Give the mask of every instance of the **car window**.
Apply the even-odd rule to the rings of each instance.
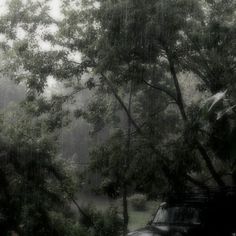
[[[200,209],[199,209],[192,207],[180,206],[176,206],[174,207],[160,207],[159,210],[158,210],[153,222],[155,224],[172,224],[176,223],[181,224],[181,223],[186,224],[199,224],[200,222]]]

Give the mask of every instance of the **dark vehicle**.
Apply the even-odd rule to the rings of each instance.
[[[129,233],[128,236],[236,236],[236,188],[230,188],[212,189],[209,191],[174,196],[170,196],[167,200],[167,202],[162,203],[156,213],[153,219],[145,228]]]

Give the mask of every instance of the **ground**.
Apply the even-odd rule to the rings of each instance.
[[[145,211],[139,211],[135,210],[129,205],[129,225],[128,227],[130,231],[140,228],[146,225],[153,217],[158,207],[159,203],[158,201],[147,201],[147,206]],[[121,201],[119,200],[116,201],[110,200],[104,197],[93,196],[89,195],[80,195],[80,204],[84,205],[85,206],[89,204],[95,207],[99,210],[106,210],[109,206],[114,206],[118,207],[119,212],[121,213],[121,209],[120,205]]]
[[[129,230],[132,230],[140,228],[146,225],[153,217],[157,209],[158,205],[158,203],[153,201],[149,201],[148,203],[147,201],[147,210],[143,211],[136,211],[131,208],[133,207],[130,207],[129,212],[130,215]]]

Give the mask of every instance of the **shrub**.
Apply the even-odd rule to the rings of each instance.
[[[90,221],[88,225],[88,220],[83,217],[81,218],[80,223],[86,227],[87,227],[89,233],[87,234],[90,236],[120,236],[122,232],[122,221],[120,217],[118,216],[117,209],[113,207],[110,208],[104,212],[96,210],[96,209],[90,207],[86,209],[83,210],[87,213],[85,214],[90,217],[93,224],[92,225]]]
[[[51,224],[53,230],[52,232],[53,235],[64,236],[88,236],[87,229],[83,226],[76,222],[76,221],[65,217],[62,213],[50,212]]]
[[[142,194],[134,194],[133,196],[129,197],[129,201],[133,209],[138,211],[142,211],[146,210],[147,200],[146,196]]]

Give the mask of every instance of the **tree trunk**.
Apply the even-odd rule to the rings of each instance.
[[[111,90],[112,93],[119,103],[124,110],[129,120],[130,124],[132,124],[136,130],[138,134],[146,138],[138,124],[136,123],[128,109],[125,104],[122,100],[117,93],[117,92],[113,85],[105,75],[105,74],[101,73],[102,76],[106,82],[108,86]],[[169,177],[169,174],[167,170],[168,165],[166,162],[165,158],[162,157],[163,162],[162,167],[163,172],[168,180]],[[150,147],[153,152],[154,153],[158,156],[160,156],[160,154],[153,144],[150,142],[148,142],[149,147]],[[191,183],[195,183],[195,181],[191,181]],[[198,184],[195,184],[195,185],[199,187]]]
[[[128,208],[127,193],[127,185],[125,181],[123,184],[123,194],[122,198],[123,208],[123,236],[126,236],[128,231],[129,216],[128,212]]]
[[[220,187],[225,186],[225,184],[223,180],[222,180],[220,176],[215,169],[212,162],[205,149],[199,141],[197,141],[197,147],[203,158],[209,171],[216,182]]]
[[[174,83],[176,91],[177,101],[177,106],[178,106],[182,117],[185,123],[188,122],[188,119],[185,111],[183,99],[177,76],[173,60],[171,57],[171,55],[167,49],[166,50],[167,56],[169,63],[170,70]],[[200,142],[196,139],[197,149],[200,153],[202,157],[205,162],[206,166],[216,183],[220,186],[225,186],[225,184],[215,169],[215,168],[207,152]]]
[[[175,69],[174,63],[171,58],[171,56],[168,56],[170,70],[174,83],[176,91],[176,101],[180,111],[182,117],[185,122],[187,121],[187,116],[185,112],[184,104],[181,90],[179,84],[177,76]]]
[[[141,134],[142,132],[139,126],[135,121],[132,116],[130,110],[129,112],[129,108],[127,108],[125,104],[122,100],[118,94],[111,81],[102,73],[101,74],[103,78],[106,82],[108,86],[111,90],[112,93],[119,103],[124,110],[127,116],[130,123],[131,124],[134,126],[137,131],[137,132]],[[131,95],[130,99],[132,97]]]
[[[126,150],[126,154],[124,158],[124,170],[123,189],[123,194],[122,198],[123,202],[123,235],[126,236],[128,231],[128,227],[129,219],[128,210],[127,191],[127,182],[126,177],[129,166],[130,147],[131,141],[131,127],[132,123],[131,116],[132,118],[131,113],[132,98],[133,84],[131,80],[130,83],[130,88],[128,106],[128,112],[130,115],[128,116],[127,123],[127,137]]]

